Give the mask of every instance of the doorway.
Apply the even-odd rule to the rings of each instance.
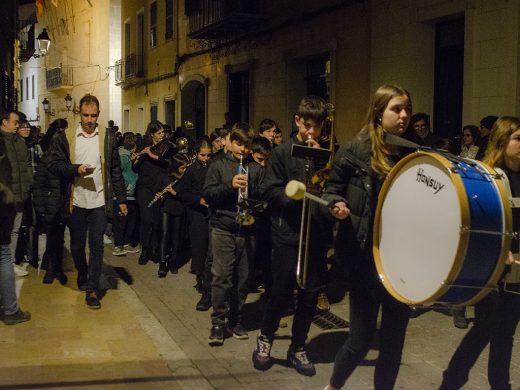
[[[435,49],[434,103],[434,132],[439,136],[450,139],[456,139],[460,134],[462,123],[463,87],[464,53],[464,18],[460,18],[443,22],[436,24]]]
[[[205,86],[200,80],[191,80],[185,84],[181,91],[181,121],[183,129],[192,139],[197,139],[203,137],[206,133],[206,91]]]

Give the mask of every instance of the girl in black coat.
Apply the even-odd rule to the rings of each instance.
[[[179,153],[172,158],[172,170],[169,175],[163,175],[160,180],[160,185],[166,192],[165,196],[161,205],[161,219],[160,262],[158,276],[162,278],[167,276],[168,270],[172,273],[176,274],[180,266],[179,261],[179,257],[183,236],[185,217],[185,209],[177,193],[177,186],[185,173],[188,163],[188,159],[185,154]]]
[[[210,288],[211,280],[211,276],[208,277],[206,282],[207,286],[203,286],[205,265],[207,255],[209,238],[208,215],[208,206],[202,195],[202,191],[207,170],[207,166],[211,153],[211,144],[207,138],[202,138],[196,141],[193,148],[197,159],[188,167],[178,188],[179,195],[186,208],[188,220],[188,225],[192,254],[192,261],[191,265],[192,269],[196,275],[197,281],[196,287],[199,292],[203,292]]]
[[[143,265],[152,259],[157,263],[158,251],[158,242],[160,211],[157,203],[150,207],[148,205],[158,191],[162,190],[160,181],[167,171],[170,165],[167,157],[170,147],[168,140],[159,147],[155,146],[165,138],[164,128],[161,122],[157,121],[153,121],[148,125],[144,139],[144,144],[146,147],[137,155],[133,156],[134,162],[134,169],[139,175],[136,186],[136,194],[141,221],[140,228],[140,239],[142,248],[139,260],[139,264]]]
[[[33,196],[33,201],[36,214],[45,227],[46,233],[46,248],[43,257],[42,263],[46,263],[47,269],[43,279],[43,283],[50,284],[55,278],[64,286],[67,282],[67,278],[62,269],[63,257],[65,223],[64,219],[66,204],[66,196],[68,184],[64,182],[57,176],[51,173],[47,167],[48,150],[54,139],[56,134],[63,132],[68,128],[68,122],[64,119],[58,119],[53,121],[40,143],[44,153],[40,162],[36,167],[36,171],[34,179]]]
[[[334,162],[330,179],[327,184],[323,198],[334,203],[334,208],[329,211],[333,216],[341,221],[336,242],[335,255],[349,270],[351,278],[350,301],[350,331],[349,338],[337,353],[333,372],[327,390],[333,390],[341,388],[368,351],[376,329],[379,310],[382,308],[382,318],[380,330],[380,348],[374,376],[374,386],[376,390],[393,389],[398,373],[410,311],[408,306],[398,301],[388,293],[380,282],[376,271],[372,250],[372,236],[375,208],[383,180],[400,157],[398,147],[385,144],[385,133],[402,136],[408,127],[411,113],[411,101],[408,91],[396,86],[386,85],[378,88],[370,104],[364,126],[356,138],[339,151]]]

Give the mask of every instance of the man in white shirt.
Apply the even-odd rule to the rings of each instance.
[[[123,215],[127,214],[126,193],[118,152],[112,134],[104,129],[97,129],[97,122],[99,115],[99,101],[95,96],[85,95],[80,101],[80,124],[75,128],[70,128],[49,147],[49,170],[70,184],[71,188],[68,193],[71,210],[69,225],[71,237],[71,251],[78,274],[77,284],[80,289],[86,291],[86,305],[93,310],[101,307],[99,297],[99,283],[101,275],[103,259],[103,236],[107,222],[107,214],[112,204],[112,190],[119,206],[117,211]],[[87,266],[85,250],[87,232],[89,240],[89,261]]]

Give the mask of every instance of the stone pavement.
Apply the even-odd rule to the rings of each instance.
[[[177,275],[170,274],[162,280],[157,277],[157,265],[150,263],[144,266],[137,265],[138,255],[111,256],[112,245],[106,245],[106,261],[116,267],[123,267],[134,279],[132,286],[120,281],[118,290],[110,290],[102,301],[102,310],[89,310],[84,304],[84,293],[77,291],[71,259],[65,262],[69,283],[64,287],[55,282],[51,285],[41,284],[42,274],[31,268],[29,277],[19,280],[21,308],[32,312],[33,320],[14,326],[0,325],[0,389],[54,388],[59,389],[125,389],[130,388],[163,389],[323,389],[331,372],[335,352],[347,336],[346,330],[324,331],[312,324],[308,352],[313,361],[317,363],[317,375],[311,378],[303,377],[286,365],[285,356],[289,343],[291,317],[287,317],[290,326],[280,329],[273,348],[276,363],[268,372],[259,372],[252,367],[251,356],[258,330],[261,307],[258,294],[251,294],[245,308],[245,325],[250,331],[250,340],[226,339],[222,347],[210,347],[207,343],[210,326],[210,312],[197,312],[194,308],[200,296],[193,287],[196,278],[188,272],[189,265],[183,267]],[[396,389],[437,389],[443,371],[465,331],[453,327],[451,318],[435,312],[430,312],[410,321],[403,358]],[[372,349],[363,365],[358,368],[346,384],[345,389],[372,389],[373,362],[378,353]],[[471,373],[470,382],[464,389],[487,389],[486,371],[487,349]],[[520,384],[520,346],[515,342],[511,374],[515,390]],[[344,301],[333,305],[332,312],[347,319],[348,304]]]

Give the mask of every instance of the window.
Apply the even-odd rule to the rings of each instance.
[[[172,39],[173,35],[174,14],[173,7],[173,0],[165,0],[166,11],[165,22],[165,39],[167,40]]]
[[[158,3],[154,2],[150,4],[150,47],[154,48],[155,47],[157,46],[157,4]]]
[[[20,82],[20,102],[24,101],[23,100],[23,79],[21,79]]]
[[[150,110],[151,121],[157,120],[158,107],[157,103],[151,105]]]
[[[33,74],[31,78],[32,80],[32,93],[31,97],[32,95],[32,100],[36,99],[35,98],[35,89],[34,76]]]
[[[29,98],[29,86],[28,77],[26,77],[26,100],[30,99]]]

